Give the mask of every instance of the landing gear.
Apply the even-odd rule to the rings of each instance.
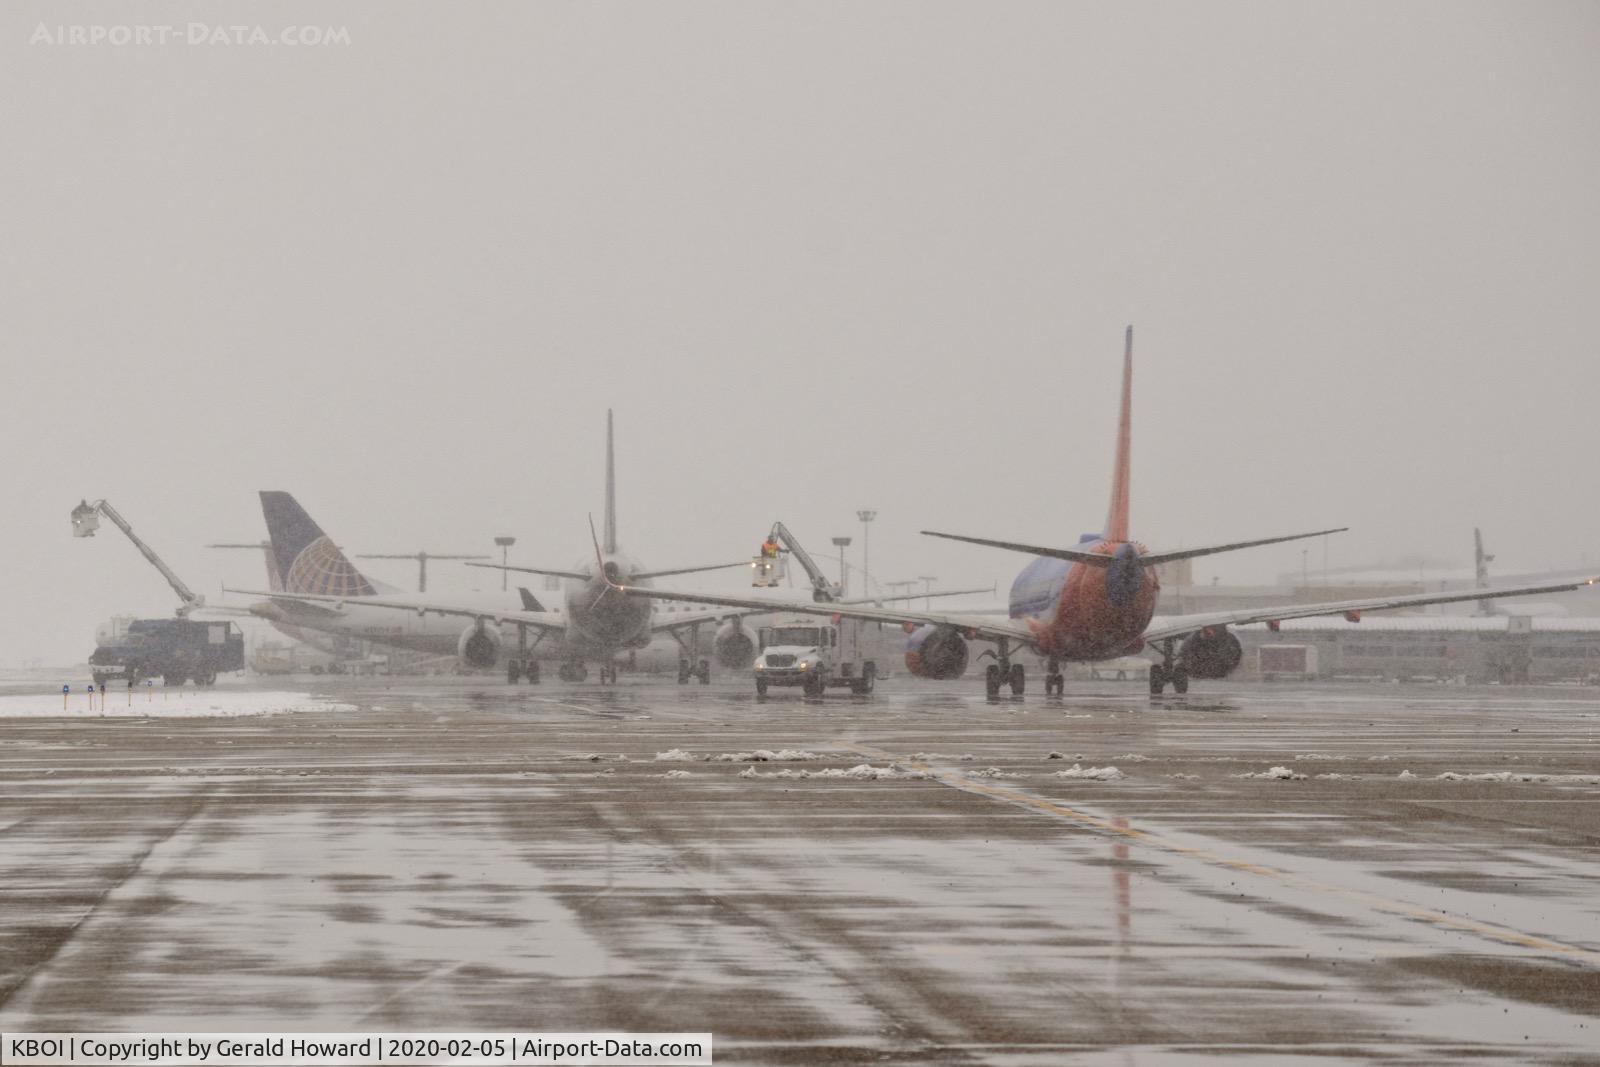
[[[1149,679],[1150,695],[1161,696],[1167,684],[1171,684],[1175,693],[1181,695],[1186,694],[1189,687],[1189,674],[1182,664],[1177,661],[1174,648],[1174,640],[1170,638],[1162,642],[1162,663],[1151,665]]]
[[[994,653],[996,661],[987,667],[985,676],[986,692],[989,699],[997,698],[1002,687],[1009,684],[1013,696],[1022,696],[1025,690],[1025,671],[1022,663],[1011,663],[1009,656],[1009,641],[1000,640]]]
[[[710,671],[709,660],[705,659],[701,659],[695,672],[697,678],[701,685],[705,685],[709,684],[710,678]]]
[[[1064,674],[1061,672],[1059,658],[1052,657],[1048,660],[1045,678],[1045,695],[1064,695]]]
[[[565,661],[559,669],[558,676],[562,681],[571,682],[582,682],[587,679],[588,673],[585,665],[580,661]]]
[[[683,685],[687,684],[691,675],[690,662],[687,657],[680,657],[678,665],[678,673],[677,678],[678,684]]]
[[[861,678],[851,680],[851,692],[856,695],[868,695],[872,693],[875,687],[876,665],[872,662],[864,663]]]
[[[525,678],[529,684],[538,684],[540,680],[540,669],[538,661],[531,656],[531,648],[527,642],[527,625],[518,624],[518,649],[507,661],[507,683],[515,685],[521,678]],[[535,646],[542,637],[542,632],[534,641]]]
[[[758,698],[765,698],[768,691],[768,684],[764,678],[757,677],[755,684],[756,692]]]
[[[618,679],[618,667],[614,664],[602,664],[600,668],[600,676],[599,680],[602,685],[610,684],[615,685]]]
[[[804,677],[803,692],[805,696],[813,698],[821,698],[824,694],[824,686],[820,674],[813,672]]]

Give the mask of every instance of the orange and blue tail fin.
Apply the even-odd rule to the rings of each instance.
[[[1125,542],[1129,539],[1131,417],[1132,351],[1132,326],[1128,325],[1125,336],[1125,351],[1120,410],[1110,504],[1103,537],[1112,542]]]
[[[290,493],[279,491],[261,491],[260,495],[273,558],[285,592],[341,596],[372,596],[378,591],[311,518]]]

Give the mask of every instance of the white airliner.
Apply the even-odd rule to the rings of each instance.
[[[710,661],[697,658],[699,628],[717,626],[713,646],[719,661],[733,668],[748,666],[755,653],[755,637],[739,620],[743,613],[725,608],[671,613],[654,610],[648,602],[619,595],[609,588],[614,583],[647,586],[651,578],[748,565],[748,561],[650,571],[621,550],[617,543],[612,415],[607,411],[604,541],[600,555],[566,569],[519,567],[507,568],[563,578],[563,607],[548,610],[525,588],[515,605],[502,598],[403,594],[377,586],[358,570],[288,492],[262,491],[261,498],[282,590],[229,590],[269,598],[252,609],[256,614],[303,629],[342,634],[389,646],[457,656],[468,667],[483,669],[505,662],[509,680],[539,681],[539,659],[557,659],[562,680],[580,681],[587,677],[587,661],[598,662],[603,683],[617,681],[617,657],[647,647],[654,637],[670,633],[686,651],[681,681],[692,675],[708,682]]]

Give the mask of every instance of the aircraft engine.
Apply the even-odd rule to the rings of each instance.
[[[1223,678],[1232,673],[1240,664],[1242,657],[1242,648],[1238,638],[1225,628],[1206,628],[1186,638],[1181,646],[1179,660],[1192,677],[1207,679]]]
[[[908,670],[913,676],[934,679],[953,679],[961,676],[966,668],[969,656],[967,641],[954,629],[947,627],[922,626],[911,633],[907,639],[905,661]]]
[[[458,641],[458,656],[463,663],[472,668],[486,668],[493,667],[498,659],[502,641],[497,627],[474,623],[463,631]]]
[[[726,669],[739,670],[748,668],[753,664],[756,653],[756,637],[749,629],[736,620],[729,620],[717,630],[714,640],[715,654],[720,665]]]

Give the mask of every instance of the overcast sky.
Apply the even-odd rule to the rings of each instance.
[[[873,505],[872,568],[881,577],[1008,583],[1023,558],[917,537],[923,527],[1067,545],[1105,518],[1122,330],[1135,323],[1133,533],[1155,548],[1350,524],[1326,549],[1330,567],[1420,552],[1469,564],[1472,526],[1482,525],[1504,571],[1600,560],[1597,295],[1600,291],[1600,5],[1589,3],[737,3],[359,5],[10,3],[0,15],[0,336],[6,373],[0,422],[5,501],[0,663],[81,661],[110,613],[166,614],[174,598],[116,531],[75,542],[67,512],[82,497],[109,497],[197,587],[263,582],[259,558],[205,550],[205,541],[263,536],[257,489],[288,489],[352,551],[491,551],[494,534],[516,534],[515,559],[566,566],[586,553],[585,513],[600,510],[604,410],[617,410],[621,542],[655,567],[748,556],[775,517],[820,547]],[[342,28],[349,42],[322,46],[188,44],[191,24]],[[1257,581],[1300,567],[1300,545],[1205,560],[1202,580]],[[174,25],[167,45],[63,44],[62,27]],[[437,563],[437,589],[498,584]],[[415,567],[383,562],[372,574],[405,585]]]

